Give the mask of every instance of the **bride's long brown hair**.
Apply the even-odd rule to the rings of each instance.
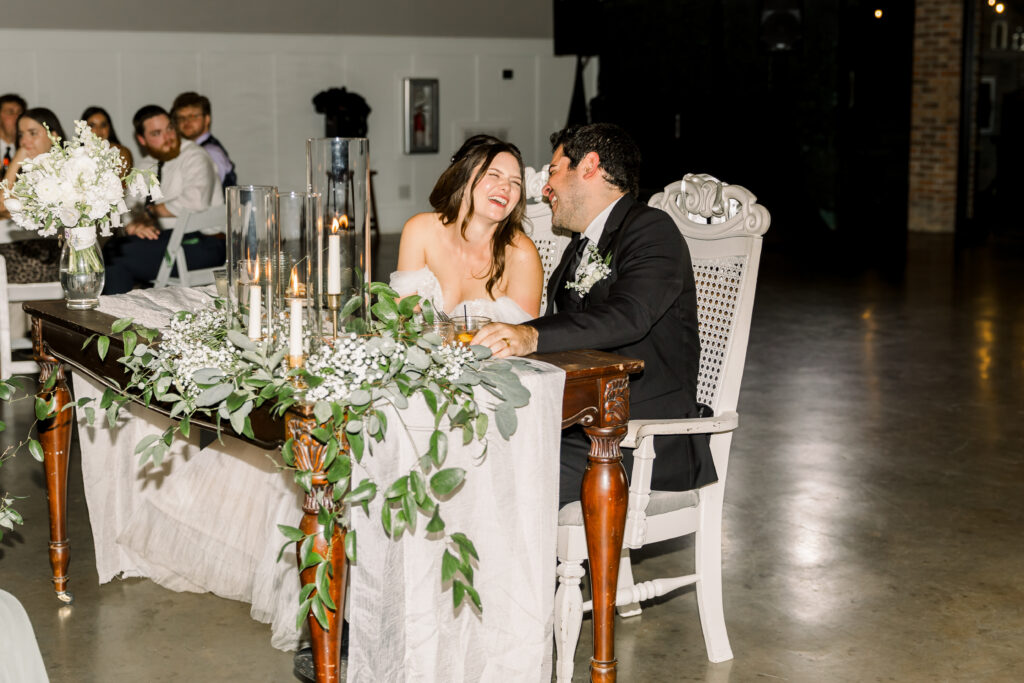
[[[469,192],[468,211],[460,227],[460,235],[465,238],[467,226],[474,213],[474,206],[472,193],[497,155],[504,152],[511,154],[517,161],[521,179],[525,175],[521,153],[516,146],[489,135],[477,135],[468,139],[451,159],[451,164],[440,176],[429,197],[430,204],[440,216],[443,225],[450,225],[455,222],[461,209],[465,192]],[[525,192],[521,188],[519,200],[508,216],[499,223],[492,238],[492,251],[491,266],[486,284],[487,294],[493,298],[492,289],[502,278],[505,268],[505,249],[511,245],[516,234],[523,232],[522,224],[525,213],[526,199]],[[474,175],[476,169],[480,170]]]

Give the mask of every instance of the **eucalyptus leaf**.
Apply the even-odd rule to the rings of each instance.
[[[340,312],[340,316],[343,318],[347,318],[362,306],[362,297],[359,295],[354,295],[347,301]]]
[[[427,489],[426,482],[422,474],[416,470],[412,470],[408,478],[409,486],[409,490],[414,494],[416,502],[421,504],[427,498]]]
[[[445,528],[445,524],[440,514],[440,506],[435,506],[431,518],[426,527],[427,532],[434,533],[442,532]]]
[[[124,356],[131,356],[137,344],[137,336],[135,332],[126,329],[122,335],[122,340],[124,348]]]
[[[97,347],[98,355],[101,360],[105,359],[107,353],[110,345],[110,338],[106,336],[100,336],[97,341]]]
[[[370,293],[375,296],[392,300],[392,301],[400,296],[398,292],[391,288],[388,284],[380,282],[372,282],[369,286]]]
[[[314,416],[319,424],[323,424],[331,420],[333,416],[330,404],[324,401],[317,401],[314,405]]]
[[[406,360],[408,364],[417,369],[423,371],[429,368],[431,363],[430,356],[423,349],[413,346],[408,348]]]
[[[134,452],[136,454],[138,454],[145,450],[155,441],[160,438],[160,435],[148,435],[141,440],[136,446]]]
[[[357,389],[352,391],[349,397],[349,402],[354,405],[359,406],[368,404],[371,400],[371,393],[363,389]]]
[[[232,329],[227,331],[227,339],[235,346],[245,351],[254,351],[258,348],[255,342],[249,339],[247,335],[243,334],[240,330]]]
[[[496,425],[500,434],[503,439],[507,440],[515,433],[517,426],[517,417],[514,409],[510,403],[499,403],[494,412]]]
[[[349,445],[352,455],[356,460],[356,462],[360,462],[364,451],[364,444],[362,436],[360,433],[346,433],[346,439]]]
[[[417,516],[415,496],[412,492],[407,492],[401,499],[403,514],[411,533],[415,533]]]
[[[475,432],[477,440],[482,440],[484,437],[487,431],[489,420],[488,416],[485,412],[481,412],[476,418],[475,423]]]
[[[324,604],[314,596],[311,606],[312,611],[317,621],[324,631],[328,631],[330,627],[325,611]]]
[[[479,560],[479,557],[472,541],[462,532],[457,532],[452,534],[451,539],[458,545],[464,560],[468,561],[469,556]]]
[[[356,530],[352,529],[346,533],[344,543],[345,553],[350,563],[355,563],[357,559]]]
[[[132,322],[132,318],[128,317],[124,317],[116,320],[111,326],[110,330],[111,334],[118,334],[125,330],[130,326]]]
[[[282,458],[287,465],[291,467],[295,466],[295,457],[293,448],[294,438],[289,438],[283,445],[281,450]]]
[[[195,400],[196,407],[205,407],[215,405],[226,399],[233,392],[234,388],[231,383],[223,383],[206,389],[199,394]]]
[[[218,384],[224,380],[224,372],[219,368],[201,368],[193,374],[193,382],[201,386],[213,384]]]
[[[291,541],[298,542],[302,541],[305,537],[305,535],[300,529],[282,524],[278,524],[277,527],[281,533]]]
[[[448,468],[435,473],[430,480],[430,487],[434,494],[440,496],[445,496],[449,494],[464,481],[466,472],[461,468]]]
[[[296,622],[296,631],[301,631],[304,623],[306,622],[312,603],[312,598],[308,598],[301,602],[297,615]]]
[[[458,559],[447,550],[445,550],[442,557],[442,583],[446,583],[453,579],[458,569],[459,564]]]
[[[41,444],[38,440],[30,438],[28,441],[28,449],[33,458],[40,462],[44,462],[44,452]]]
[[[390,500],[403,496],[404,496],[408,489],[409,476],[403,476],[393,482],[384,493],[385,499]]]

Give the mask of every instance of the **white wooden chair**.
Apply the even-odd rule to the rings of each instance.
[[[64,298],[64,294],[59,282],[52,282],[17,284],[9,284],[7,279],[6,260],[0,255],[0,377],[7,378],[14,374],[34,374],[40,370],[35,360],[12,361],[12,352],[17,349],[32,348],[32,340],[24,336],[12,338],[12,330],[10,310],[10,304],[28,301],[58,299]]]
[[[542,315],[546,309],[547,285],[552,272],[559,262],[564,250],[570,242],[571,235],[568,231],[552,229],[551,220],[552,216],[550,206],[543,198],[542,191],[548,176],[546,165],[539,171],[527,167],[524,189],[527,195],[526,219],[524,229],[536,246],[541,258],[544,276],[540,311]]]
[[[166,287],[170,284],[179,284],[186,287],[211,284],[215,282],[214,271],[221,267],[189,270],[182,244],[183,237],[189,233],[216,227],[225,228],[227,219],[226,206],[216,205],[202,211],[188,214],[177,218],[154,284],[154,288]],[[170,275],[177,265],[177,277]]]
[[[708,659],[716,663],[733,658],[724,618],[721,575],[721,533],[723,498],[733,429],[739,424],[736,408],[743,371],[763,235],[770,223],[770,216],[750,192],[741,187],[720,182],[709,176],[691,174],[652,197],[649,204],[665,211],[675,220],[688,243],[696,282],[701,354],[696,400],[711,407],[714,417],[672,420],[631,420],[623,446],[635,448],[616,603],[621,617],[640,615],[640,602],[694,583]],[[584,612],[592,609],[592,602],[583,603],[579,582],[585,574],[581,563],[587,556],[580,504],[576,501],[560,510],[557,553],[559,586],[556,597],[555,628],[558,682],[567,683],[572,680],[573,658]],[[677,492],[651,491],[650,484],[655,458],[653,438],[657,434],[706,434],[710,434],[710,445],[719,481],[695,491]],[[695,533],[695,573],[634,583],[628,549]]]

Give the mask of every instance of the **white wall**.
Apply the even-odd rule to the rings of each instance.
[[[156,103],[168,108],[176,93],[193,89],[210,97],[213,108],[213,131],[228,149],[237,166],[240,184],[274,184],[284,189],[301,189],[305,182],[305,139],[324,135],[324,122],[310,101],[320,90],[343,86],[364,96],[372,108],[369,131],[380,226],[386,232],[398,232],[409,215],[428,208],[427,196],[467,127],[482,128],[492,125],[509,130],[509,139],[520,147],[527,165],[541,166],[550,158],[548,135],[565,124],[574,76],[574,58],[552,56],[552,42],[545,39],[446,38],[247,34],[0,30],[0,92],[19,92],[31,105],[53,108],[67,130],[87,106],[98,105],[109,109],[121,140],[135,151],[130,118],[141,105]],[[440,78],[440,153],[406,156],[402,151],[402,79],[409,76]],[[588,66],[588,99],[595,93],[596,66]],[[502,69],[514,69],[513,80],[502,80]]]

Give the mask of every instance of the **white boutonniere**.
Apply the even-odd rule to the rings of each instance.
[[[596,244],[592,243],[587,245],[585,253],[585,259],[582,265],[576,270],[576,279],[565,284],[566,288],[575,291],[581,296],[588,294],[592,287],[610,274],[611,270],[610,266],[611,256],[610,251],[602,260]]]

